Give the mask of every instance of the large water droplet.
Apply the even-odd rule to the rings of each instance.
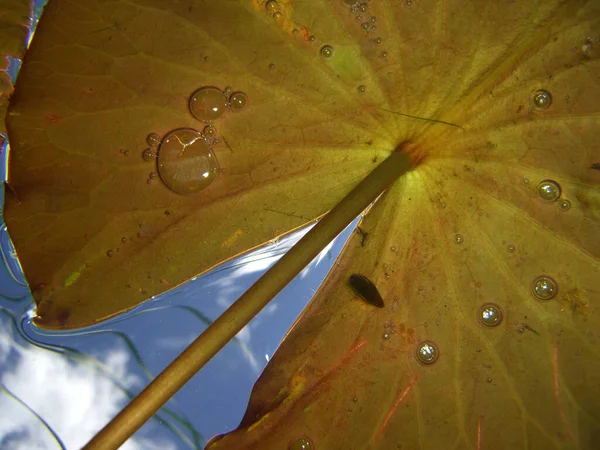
[[[534,107],[538,109],[546,109],[551,105],[552,101],[552,96],[548,91],[544,90],[536,90],[532,95],[531,101]]]
[[[305,437],[300,437],[290,442],[288,448],[290,450],[313,450],[314,446],[311,440]]]
[[[239,110],[243,109],[246,105],[248,100],[247,95],[243,92],[236,92],[231,95],[231,96],[229,100],[231,107],[235,110]]]
[[[498,305],[491,303],[489,303],[482,306],[480,312],[479,318],[482,324],[489,327],[494,327],[500,324],[502,320],[502,311]]]
[[[427,365],[432,364],[436,362],[439,356],[439,351],[436,344],[431,341],[424,341],[417,346],[416,356],[419,361],[420,362]]]
[[[215,87],[208,86],[201,88],[194,92],[190,98],[189,105],[190,111],[195,118],[201,121],[209,121],[218,119],[225,112],[227,105],[226,99],[222,91]]]
[[[320,50],[320,55],[324,58],[328,58],[332,56],[334,52],[334,48],[332,46],[328,45],[324,45]]]
[[[560,186],[556,181],[552,180],[544,180],[538,184],[537,188],[537,192],[540,197],[545,200],[550,201],[554,201],[558,199],[561,194],[561,190]]]
[[[199,191],[209,186],[217,176],[217,163],[216,158],[201,132],[193,129],[178,129],[167,134],[160,144],[158,156],[158,171],[163,182],[174,191],[181,194],[187,194]]]
[[[541,300],[549,300],[555,297],[558,291],[558,287],[556,281],[550,277],[545,275],[542,275],[533,280],[532,289],[534,296]]]

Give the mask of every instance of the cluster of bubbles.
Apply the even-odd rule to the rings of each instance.
[[[218,163],[211,147],[220,142],[217,136],[217,130],[211,122],[218,119],[227,111],[238,111],[244,109],[248,102],[248,96],[243,92],[239,91],[233,92],[231,87],[226,87],[222,92],[219,88],[212,86],[204,86],[193,93],[189,100],[189,110],[193,117],[206,124],[201,132],[192,128],[183,128],[174,130],[168,133],[162,138],[156,133],[152,133],[147,136],[146,141],[149,146],[142,153],[143,160],[149,162],[156,161],[158,173],[151,171],[147,182],[151,183],[157,176],[173,191],[180,194],[190,194],[205,189],[214,181],[218,172]]]
[[[536,190],[539,197],[546,201],[553,202],[559,200],[558,205],[560,209],[566,211],[570,209],[571,205],[570,201],[565,199],[560,199],[562,192],[560,185],[554,180],[547,179],[542,181],[537,185]]]
[[[267,13],[271,14],[273,19],[277,21],[282,20],[282,14],[280,11],[280,7],[277,1],[275,0],[268,0],[265,4],[265,8],[267,12]]]
[[[191,96],[189,102],[189,108],[192,115],[199,121],[208,122],[219,119],[227,110],[232,110],[237,111],[241,110],[246,106],[248,99],[246,94],[240,91],[232,92],[232,87],[226,87],[222,92],[219,88],[211,86],[205,86],[195,91]]]

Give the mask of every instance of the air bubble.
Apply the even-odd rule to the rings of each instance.
[[[188,194],[202,190],[209,186],[216,177],[218,164],[216,158],[201,132],[187,128],[175,130],[167,134],[160,144],[158,156],[158,171],[163,182],[172,190],[180,194]]]
[[[559,198],[561,194],[561,190],[560,186],[556,181],[552,180],[544,180],[538,184],[537,188],[537,192],[540,197],[545,200],[550,201],[555,201]]]
[[[492,303],[488,303],[481,307],[479,315],[479,319],[484,326],[490,327],[494,327],[500,324],[502,320],[503,316],[501,308],[497,305]]]
[[[211,138],[215,136],[216,132],[216,128],[215,127],[211,125],[207,125],[203,130],[203,132],[202,132],[207,138]]]
[[[456,244],[462,244],[463,242],[463,236],[460,234],[456,234],[455,236],[455,240]]]
[[[279,12],[277,12],[273,14],[273,19],[277,21],[281,20],[282,18],[282,14]]]
[[[541,300],[549,300],[555,297],[558,291],[558,287],[556,283],[551,277],[544,275],[538,277],[533,281],[532,286],[532,291],[535,297]]]
[[[435,363],[439,357],[439,351],[436,344],[431,341],[424,341],[417,346],[416,356],[419,362],[423,364],[429,365]]]
[[[507,246],[507,250],[509,253],[513,253],[515,250],[515,246],[513,245],[509,245]]]
[[[113,255],[113,250],[108,250],[106,253],[106,254],[108,257],[112,257]]]
[[[153,149],[152,148],[148,148],[144,150],[142,154],[142,158],[146,161],[149,162],[153,161],[156,157],[156,155]]]
[[[357,89],[359,93],[363,93],[366,92],[367,87],[363,85],[359,85]]]
[[[564,211],[566,211],[570,209],[571,207],[571,202],[568,200],[564,199],[559,202],[559,208]]]
[[[207,86],[209,87],[203,87],[194,92],[190,98],[189,107],[191,114],[197,119],[201,121],[209,121],[218,119],[225,112],[227,105],[226,99],[222,91],[215,87]]]
[[[146,140],[149,146],[156,147],[160,142],[160,136],[156,133],[151,133],[147,136]]]
[[[536,90],[532,95],[531,99],[533,106],[539,109],[545,109],[550,106],[552,102],[552,98],[551,94],[547,91],[543,90]]]
[[[267,12],[272,13],[276,12],[278,9],[278,5],[277,1],[273,0],[270,0],[266,2],[265,7],[267,11]]]
[[[236,110],[240,110],[244,108],[246,106],[248,99],[247,95],[243,92],[236,92],[231,95],[229,101],[232,108],[232,109]]]
[[[334,52],[334,48],[333,47],[329,45],[324,45],[320,50],[320,55],[324,58],[328,58],[332,56]]]
[[[311,440],[305,437],[300,437],[290,442],[288,446],[288,450],[312,450],[315,448]]]
[[[364,22],[361,24],[361,28],[366,31],[368,31],[370,28],[370,24],[368,22]]]

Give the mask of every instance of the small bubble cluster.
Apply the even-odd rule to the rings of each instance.
[[[423,364],[428,365],[435,363],[439,357],[439,351],[437,346],[434,342],[430,341],[424,341],[419,344],[416,351],[416,357],[419,362]]]
[[[535,297],[541,300],[549,300],[555,297],[558,291],[558,287],[556,281],[550,277],[546,275],[542,275],[535,278],[532,284],[532,292]]]
[[[196,119],[204,122],[208,122],[219,119],[228,109],[239,111],[245,107],[248,101],[248,97],[244,92],[238,91],[232,93],[231,87],[226,87],[224,91],[212,86],[205,86],[195,91],[190,98],[189,103],[189,108],[191,113]]]

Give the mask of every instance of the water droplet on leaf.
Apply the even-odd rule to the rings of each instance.
[[[208,86],[201,88],[194,92],[190,98],[189,105],[190,111],[195,118],[201,121],[209,121],[218,119],[225,112],[227,105],[227,101],[222,91],[215,87]]]
[[[147,140],[148,145],[155,147],[156,146],[160,143],[160,136],[156,133],[150,133],[147,137],[146,142]]]
[[[193,129],[178,129],[167,134],[160,144],[158,156],[158,171],[163,182],[174,191],[181,194],[188,194],[202,190],[209,186],[216,177],[218,163],[210,147],[201,133]]]
[[[142,157],[145,161],[150,162],[154,160],[156,156],[156,155],[153,149],[152,148],[148,148],[144,150],[142,154]]]
[[[439,351],[436,344],[431,341],[424,341],[418,345],[416,355],[417,359],[423,364],[429,365],[435,363],[439,356]]]
[[[366,86],[362,85],[359,85],[357,89],[359,93],[363,93],[366,92]]]
[[[489,303],[482,306],[480,311],[479,318],[482,324],[489,327],[494,327],[500,324],[502,320],[502,311],[498,305],[491,303]]]
[[[306,437],[302,437],[294,440],[289,443],[288,450],[314,450],[314,446],[311,441],[307,438]]]
[[[551,94],[547,91],[543,90],[536,90],[532,95],[532,99],[531,99],[533,106],[539,109],[545,109],[550,106],[552,102],[552,98]]]
[[[558,288],[557,284],[551,277],[544,275],[538,277],[534,280],[532,285],[532,289],[534,296],[541,300],[549,300],[555,297],[557,293]]]
[[[460,234],[456,234],[455,237],[455,242],[458,244],[462,244],[463,242],[463,236]]]
[[[556,181],[550,180],[544,180],[538,184],[537,188],[537,192],[540,197],[545,200],[550,201],[554,201],[558,199],[561,194],[561,190],[560,186]]]
[[[214,126],[210,125],[207,125],[203,130],[203,134],[207,137],[209,138],[214,137],[215,133],[216,135],[216,130]]]
[[[270,13],[273,13],[277,11],[279,5],[278,5],[277,1],[273,0],[269,0],[265,5],[266,10]]]
[[[231,96],[229,100],[231,107],[235,110],[239,110],[243,109],[246,105],[248,100],[247,95],[243,92],[236,92],[231,95]]]
[[[328,58],[332,56],[334,52],[334,48],[333,47],[329,45],[324,45],[320,50],[320,55],[324,58]]]
[[[559,206],[561,210],[565,211],[569,210],[571,206],[571,202],[568,200],[564,199],[559,202]]]
[[[514,252],[515,250],[515,246],[513,245],[508,245],[507,247],[507,251],[510,253]]]

